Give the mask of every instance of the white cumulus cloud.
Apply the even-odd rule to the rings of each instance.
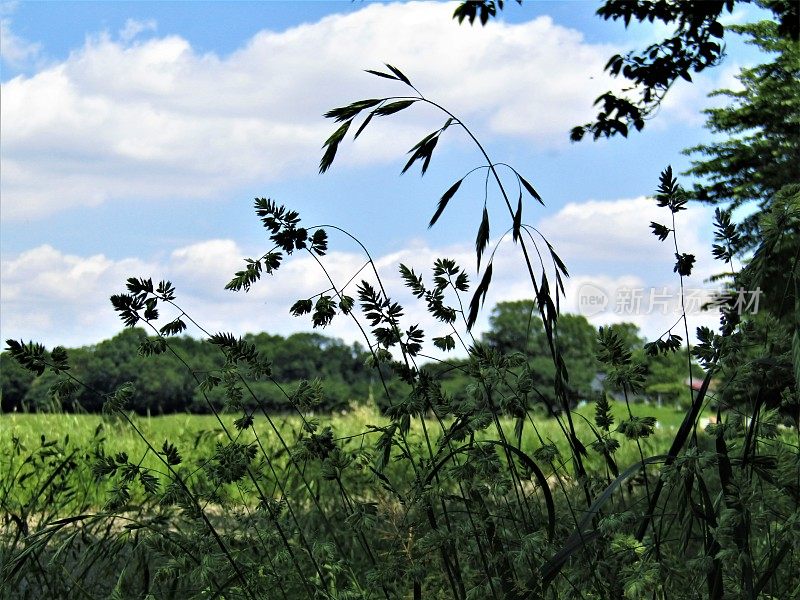
[[[118,33],[120,39],[124,42],[129,42],[143,32],[154,31],[157,29],[157,22],[153,19],[143,21],[134,19],[127,19],[125,25]]]
[[[94,343],[115,333],[121,326],[108,300],[111,294],[125,292],[125,280],[131,276],[170,280],[176,287],[180,306],[208,331],[231,331],[237,335],[261,330],[285,335],[312,327],[309,317],[292,318],[288,310],[296,300],[331,292],[331,280],[349,296],[357,296],[355,286],[363,279],[377,283],[364,255],[349,246],[339,247],[340,240],[332,236],[330,253],[320,259],[326,271],[307,253],[288,258],[274,276],[266,276],[247,293],[232,293],[223,289],[234,273],[243,267],[245,257],[258,258],[267,248],[243,248],[230,239],[207,240],[177,248],[159,259],[128,258],[116,261],[102,255],[73,256],[46,245],[3,259],[0,270],[3,310],[0,316],[2,336],[54,344],[75,345]],[[585,313],[595,325],[624,321],[636,322],[648,338],[658,337],[676,321],[679,282],[672,270],[674,251],[669,242],[660,243],[649,233],[649,220],[663,220],[669,211],[657,208],[652,200],[634,199],[569,205],[537,224],[565,261],[573,276],[566,280],[561,311]],[[421,241],[412,241],[403,249],[374,259],[388,294],[406,308],[405,327],[419,323],[430,337],[449,333],[449,329],[426,314],[424,303],[414,299],[403,284],[397,268],[401,261],[429,280],[434,259],[447,256],[465,268],[475,286],[474,250],[469,246],[432,247]],[[494,278],[475,332],[486,329],[490,307],[499,301],[531,298],[533,293],[518,249],[509,241],[501,244],[494,257]],[[708,275],[721,269],[709,258],[708,210],[693,207],[679,215],[678,234],[682,252],[695,252],[698,260],[694,275],[685,281],[687,293],[711,287],[705,281]],[[351,319],[339,317],[323,333],[352,341],[362,340],[359,330]],[[690,331],[702,324],[714,327],[716,315],[694,311],[690,316]],[[602,311],[596,311],[581,302],[587,291],[606,297]],[[625,296],[640,295],[638,309],[633,302],[623,303]],[[166,311],[166,319],[180,314]],[[470,298],[467,294],[461,301],[467,306]]]
[[[5,16],[0,19],[0,57],[2,61],[11,66],[16,67],[24,66],[38,57],[41,51],[41,44],[37,42],[31,42],[15,34],[11,28],[11,20]]]
[[[592,100],[611,85],[601,74],[603,63],[615,48],[586,42],[580,33],[541,17],[517,25],[494,21],[485,27],[458,26],[451,18],[451,4],[410,3],[406,4],[371,4],[348,15],[334,15],[283,31],[261,31],[228,56],[199,52],[180,35],[139,36],[155,29],[156,23],[129,21],[115,39],[106,32],[92,36],[62,62],[52,64],[30,76],[20,75],[3,84],[3,216],[7,219],[34,217],[76,206],[89,206],[117,198],[212,198],[242,185],[314,173],[322,142],[333,126],[320,116],[324,111],[362,97],[406,93],[402,86],[365,75],[362,70],[390,62],[402,68],[427,95],[449,107],[485,135],[521,136],[544,149],[566,144],[569,127],[592,116]],[[343,163],[365,163],[397,159],[427,128],[444,120],[429,107],[399,119],[387,119],[341,156]],[[24,45],[4,28],[10,58],[33,54],[35,45]]]

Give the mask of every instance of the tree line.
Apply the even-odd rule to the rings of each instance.
[[[96,345],[68,350],[73,374],[87,386],[74,390],[68,399],[57,404],[49,390],[56,378],[51,372],[36,376],[18,365],[6,351],[0,357],[0,381],[2,385],[2,411],[39,411],[54,410],[100,412],[106,397],[126,382],[132,383],[134,392],[127,408],[139,413],[163,414],[183,411],[202,413],[211,410],[203,395],[207,395],[216,408],[224,408],[222,389],[204,390],[200,383],[210,375],[224,377],[224,358],[215,346],[188,336],[171,338],[169,351],[147,356],[142,351],[154,341],[142,328],[125,329],[115,336]],[[316,333],[297,333],[287,337],[260,333],[246,335],[245,339],[254,344],[271,360],[271,380],[253,379],[246,382],[254,395],[272,411],[288,408],[287,396],[294,385],[304,380],[325,379],[324,410],[345,408],[352,398],[367,398],[372,375],[365,363],[367,352],[358,344],[349,345],[339,340]]]
[[[128,381],[134,385],[128,408],[140,414],[164,414],[178,412],[207,413],[213,408],[226,409],[224,383],[226,373],[224,357],[214,345],[188,336],[170,338],[170,349],[160,353],[150,352],[155,340],[142,329],[133,327],[95,345],[68,350],[74,376],[87,385],[73,390],[67,398],[58,399],[50,391],[57,376],[49,372],[38,376],[23,368],[6,351],[0,355],[0,384],[3,412],[54,410],[100,412],[106,397]],[[352,404],[374,402],[385,409],[383,384],[402,394],[402,382],[389,371],[379,372],[370,365],[370,351],[359,343],[348,344],[339,339],[316,333],[296,333],[286,337],[261,333],[245,335],[270,362],[268,377],[248,378],[243,405],[262,404],[272,411],[289,410],[291,396],[302,390],[312,400],[310,408],[322,412],[345,410]],[[497,303],[491,315],[489,328],[480,341],[488,349],[506,354],[520,353],[543,405],[555,406],[551,383],[555,374],[546,345],[541,318],[532,315],[534,305],[532,299]],[[584,316],[565,314],[560,319],[559,338],[571,367],[570,392],[573,403],[591,399],[604,392],[602,374],[595,357],[597,349],[597,330]],[[634,323],[614,325],[632,351],[643,360],[650,376],[641,397],[672,403],[680,402],[686,391],[686,358],[679,353],[649,357],[643,351],[644,341]],[[442,382],[447,393],[464,396],[471,382],[467,358],[427,363],[424,368]],[[209,376],[218,378],[221,385],[211,388],[203,383]]]

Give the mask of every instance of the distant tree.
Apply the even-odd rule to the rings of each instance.
[[[24,402],[25,396],[35,376],[35,375],[23,367],[8,354],[5,352],[0,355],[0,405],[3,412],[10,412],[16,410],[24,410]]]
[[[542,327],[542,320],[536,315],[537,309],[533,300],[501,301],[493,308],[489,318],[489,329],[484,336],[484,340],[495,349],[503,353],[518,352],[527,353],[537,342],[537,333]]]
[[[688,357],[687,352],[684,347],[681,351],[664,353],[653,356],[645,356],[646,375],[644,392],[654,401],[667,404],[680,404],[688,407],[692,398],[690,387],[687,383],[688,375]],[[699,366],[693,364],[693,377],[697,379],[702,377],[702,372]]]
[[[330,337],[314,332],[301,332],[284,337],[262,333],[247,336],[265,356],[269,357],[272,364],[272,375],[277,380],[286,382],[322,378],[340,384],[338,388],[353,387],[344,403],[365,399],[368,394],[368,384],[374,373],[364,365],[368,354],[359,344],[348,345],[340,339]]]
[[[629,322],[611,324],[608,328],[617,335],[627,350],[631,352],[633,362],[643,365],[645,385],[641,391],[646,398],[653,401],[670,404],[681,403],[689,403],[692,397],[688,383],[688,356],[686,348],[677,351],[651,355],[646,352],[644,346],[646,341],[636,324]],[[703,373],[699,365],[693,359],[692,364],[693,378],[702,377]],[[613,389],[616,393],[621,390]]]
[[[542,394],[555,404],[555,398],[552,393],[555,370],[548,349],[542,320],[533,314],[536,309],[533,300],[499,302],[493,309],[489,319],[490,327],[482,339],[493,348],[504,353],[520,352],[526,355],[535,384]],[[569,388],[572,401],[588,397],[591,393],[591,384],[598,370],[596,359],[596,330],[583,315],[562,314],[558,319],[556,333],[563,358],[569,366]]]
[[[468,384],[474,380],[469,375],[468,367],[469,365],[469,360],[465,358],[461,359],[455,358],[451,358],[441,362],[435,361],[429,362],[424,365],[424,369],[440,384],[444,392],[448,393],[455,396],[462,396]]]
[[[35,377],[30,383],[25,393],[22,403],[22,409],[31,412],[50,412],[61,409],[61,404],[54,399],[51,394],[51,386],[56,383],[58,377],[47,371],[43,375]]]
[[[23,368],[6,353],[1,354],[0,382],[3,411],[20,410],[80,410],[100,412],[106,396],[128,382],[132,383],[134,391],[127,408],[138,413],[210,412],[209,402],[218,409],[227,409],[224,386],[200,389],[198,384],[211,374],[219,375],[225,361],[216,346],[186,336],[170,338],[170,351],[145,356],[141,351],[156,340],[140,328],[131,328],[93,346],[69,350],[71,372],[87,386],[76,389],[70,397],[59,403],[51,397],[50,389],[57,378],[49,371],[38,378]],[[352,402],[365,401],[369,395],[370,384],[376,374],[364,364],[368,355],[359,344],[348,345],[341,340],[316,333],[298,333],[287,337],[261,333],[245,335],[245,339],[255,344],[272,362],[272,379],[246,380],[258,398],[243,393],[242,403],[255,408],[257,399],[272,410],[287,411],[291,406],[286,395],[304,380],[325,379],[329,384],[316,410],[323,411],[344,409]]]
[[[583,315],[563,314],[558,321],[558,338],[562,351],[564,359],[569,366],[569,385],[575,399],[588,399],[592,393],[591,385],[599,369],[596,357],[597,351],[597,330]]]
[[[729,383],[719,392],[723,405],[756,408],[762,407],[781,408],[800,422],[800,184],[786,185],[777,193],[768,209],[759,215],[756,231],[762,240],[742,270],[735,274],[729,284],[730,293],[724,307],[725,320],[736,327],[734,342],[738,350],[728,354],[722,362],[722,376]],[[744,297],[749,304],[736,306],[740,297]]]
[[[155,414],[167,413],[185,410],[191,403],[197,382],[173,354],[169,353],[145,357],[140,355],[140,347],[148,338],[143,328],[125,329],[112,338],[99,343],[88,351],[80,352],[82,359],[73,358],[74,368],[86,385],[102,395],[81,389],[78,399],[84,410],[97,411],[102,408],[103,394],[111,393],[126,382],[134,383],[134,391],[129,408],[140,413],[151,412]],[[194,339],[183,343],[184,359],[191,365],[194,361],[193,352],[198,344]]]

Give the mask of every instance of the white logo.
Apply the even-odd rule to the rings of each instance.
[[[578,312],[583,315],[589,317],[593,316],[605,311],[609,303],[609,298],[606,291],[596,285],[589,283],[585,283],[578,289]]]

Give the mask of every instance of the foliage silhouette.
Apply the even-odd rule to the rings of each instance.
[[[627,28],[632,21],[653,23],[657,21],[674,28],[670,36],[641,50],[611,56],[604,69],[613,77],[621,76],[631,84],[620,92],[609,91],[596,98],[595,105],[601,106],[594,121],[572,128],[571,136],[572,141],[579,141],[589,134],[595,139],[620,135],[626,137],[631,130],[641,131],[648,120],[656,114],[670,89],[680,79],[692,82],[692,75],[719,64],[724,56],[723,36],[726,28],[720,21],[725,12],[732,13],[737,4],[747,4],[750,0],[707,0],[696,2],[672,2],[665,0],[604,0],[596,14],[606,20],[622,20]],[[796,46],[800,33],[800,4],[792,0],[763,0],[755,3],[772,12],[778,22],[770,27],[774,37],[782,38],[784,46]],[[492,0],[465,0],[457,7],[453,16],[461,23],[466,18],[472,25],[477,16],[483,26],[504,8],[504,2]],[[770,102],[769,109],[775,109],[778,105]]]
[[[800,124],[800,50],[797,41],[779,36],[779,27],[775,22],[763,21],[759,23],[729,27],[734,32],[747,37],[749,43],[774,56],[772,61],[741,70],[737,77],[743,90],[721,89],[711,95],[730,100],[728,106],[706,109],[706,127],[713,133],[725,137],[710,144],[701,144],[688,149],[684,152],[693,157],[692,168],[686,173],[701,178],[691,192],[692,197],[712,204],[727,204],[729,209],[755,203],[760,211],[768,211],[774,197],[785,184],[800,182],[800,169],[797,158],[800,153],[800,143],[797,131]],[[735,251],[753,249],[758,242],[758,210],[742,221],[740,228],[741,233],[735,240]]]

